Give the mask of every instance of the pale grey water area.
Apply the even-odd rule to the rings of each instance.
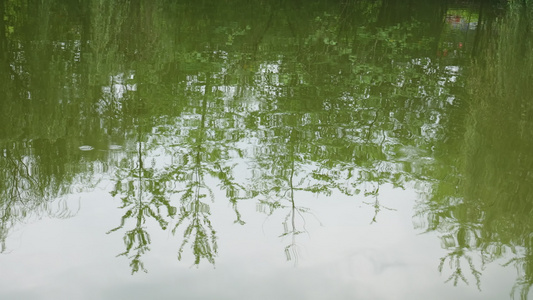
[[[71,207],[80,209],[75,217],[64,220],[47,218],[35,221],[15,230],[10,240],[9,259],[2,259],[1,291],[6,299],[169,299],[178,295],[186,299],[440,299],[505,299],[514,283],[515,270],[503,267],[496,262],[483,270],[482,292],[468,285],[451,286],[442,283],[451,272],[446,265],[442,274],[437,271],[439,259],[446,255],[446,251],[441,248],[436,234],[420,234],[412,225],[412,202],[417,196],[412,189],[402,190],[384,186],[381,193],[382,205],[395,209],[380,214],[378,222],[370,225],[373,208],[362,203],[365,197],[351,198],[345,196],[319,197],[303,194],[301,198],[316,216],[305,216],[305,233],[296,237],[280,237],[284,215],[280,214],[268,218],[257,214],[255,202],[241,204],[241,214],[250,216],[245,226],[234,224],[232,211],[227,204],[215,202],[212,206],[211,223],[216,224],[219,243],[216,265],[203,264],[198,267],[191,266],[192,255],[186,255],[181,262],[176,259],[176,251],[181,242],[167,230],[151,230],[151,250],[143,259],[148,272],[131,275],[125,258],[114,258],[124,247],[122,241],[117,235],[105,235],[107,231],[115,226],[122,214],[116,208],[120,203],[108,194],[110,182],[103,181],[94,191],[70,196],[65,200]],[[285,248],[292,243],[296,249],[291,249],[291,261],[286,261]],[[147,223],[148,228],[157,228],[156,224]],[[298,219],[298,226],[303,227],[302,219]]]

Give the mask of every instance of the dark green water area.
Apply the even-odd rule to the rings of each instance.
[[[533,2],[526,0],[493,1],[339,0],[214,1],[120,0],[108,1],[0,0],[0,299],[300,299],[304,300],[341,299],[530,299],[533,274]]]

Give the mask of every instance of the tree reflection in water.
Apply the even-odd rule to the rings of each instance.
[[[435,179],[430,191],[419,205],[418,212],[419,227],[425,230],[440,232],[443,247],[450,253],[441,259],[439,268],[442,272],[447,261],[452,272],[448,280],[456,284],[460,281],[469,281],[462,267],[466,262],[479,288],[482,269],[488,264],[503,260],[502,265],[514,265],[520,275],[510,296],[514,298],[515,294],[526,300],[533,282],[532,238],[533,184],[531,173],[533,166],[533,136],[533,105],[529,99],[533,92],[531,84],[533,69],[531,56],[523,56],[523,46],[507,47],[503,45],[524,45],[533,42],[533,35],[523,28],[531,26],[532,8],[524,3],[512,3],[504,18],[489,23],[499,32],[488,31],[481,33],[479,45],[481,55],[474,60],[467,83],[470,92],[468,96],[469,102],[457,116],[462,118],[463,122],[456,122],[456,127],[450,127],[444,143],[438,145],[437,159],[430,178]]]
[[[467,9],[468,18],[478,17],[476,32],[445,27],[449,1],[428,1],[414,5],[392,0],[370,1],[313,2],[310,6],[287,1],[275,5],[238,0],[235,5],[247,9],[236,10],[224,2],[202,3],[157,0],[150,3],[87,1],[77,7],[51,0],[36,8],[0,0],[0,50],[0,89],[4,98],[0,103],[0,238],[4,252],[6,238],[16,224],[25,222],[30,215],[72,216],[72,212],[53,202],[74,190],[92,189],[100,179],[110,173],[115,184],[112,195],[121,198],[122,219],[110,234],[124,233],[125,251],[120,254],[129,258],[132,272],[149,269],[141,261],[151,247],[150,230],[170,230],[180,241],[176,257],[183,260],[190,246],[194,266],[206,261],[214,265],[218,252],[217,233],[211,219],[214,196],[220,189],[233,210],[236,224],[246,224],[238,206],[245,200],[256,201],[258,210],[268,215],[283,214],[281,237],[292,239],[285,248],[288,260],[298,261],[298,236],[306,232],[306,217],[313,215],[305,200],[306,195],[365,195],[374,209],[371,223],[379,221],[378,214],[386,208],[380,203],[380,187],[389,184],[399,188],[414,184],[422,192],[415,217],[419,230],[439,232],[446,254],[437,265],[454,285],[474,279],[479,289],[482,267],[504,257],[521,272],[516,288],[525,299],[533,282],[533,247],[531,239],[532,184],[531,89],[532,60],[529,54],[531,9],[528,1],[506,1],[507,10],[492,10],[491,5],[474,5]],[[108,150],[111,143],[123,144],[125,151],[114,157]],[[95,150],[81,153],[80,146],[90,144]],[[248,168],[247,179],[239,170]],[[460,18],[462,9],[453,11]]]
[[[143,268],[140,258],[148,249],[149,235],[143,227],[147,216],[155,219],[163,230],[171,223],[173,235],[180,233],[184,236],[176,255],[181,261],[185,246],[190,245],[194,259],[194,265],[199,265],[203,259],[214,265],[218,249],[216,232],[209,218],[211,212],[209,202],[215,201],[213,189],[205,182],[205,177],[217,179],[221,190],[225,191],[227,199],[231,203],[236,216],[235,223],[244,224],[237,206],[240,195],[244,191],[242,186],[234,180],[233,168],[228,159],[228,152],[235,151],[231,141],[217,140],[217,134],[225,129],[216,127],[216,121],[224,117],[224,109],[210,104],[217,100],[209,83],[204,92],[202,79],[197,78],[192,81],[188,96],[194,105],[190,108],[194,113],[184,114],[182,118],[171,119],[171,124],[158,127],[156,134],[150,135],[150,142],[143,142],[141,137],[138,141],[139,147],[136,162],[125,160],[122,167],[118,169],[114,195],[122,194],[123,208],[127,210],[122,218],[121,225],[109,232],[116,231],[124,226],[127,219],[136,219],[136,227],[125,235],[126,252],[120,254],[128,256],[132,249],[138,252],[130,257],[132,269],[134,273]],[[155,162],[154,152],[163,151],[165,157],[159,159],[165,162]],[[143,163],[147,158],[152,159],[152,165],[148,168],[143,167]],[[167,216],[162,215],[160,207],[166,208]],[[205,74],[206,81],[210,81],[210,74]],[[150,145],[144,150],[141,145]]]
[[[135,227],[127,231],[124,236],[125,251],[118,256],[128,256],[131,260],[130,265],[133,273],[141,270],[146,271],[140,257],[149,250],[150,237],[145,224],[148,218],[152,218],[157,221],[161,229],[166,229],[168,225],[167,217],[173,217],[176,213],[176,208],[171,205],[164,193],[165,183],[158,178],[153,177],[154,172],[153,168],[144,166],[143,155],[143,142],[139,140],[138,146],[137,160],[133,165],[131,161],[123,161],[120,168],[117,169],[117,176],[115,188],[112,192],[113,196],[120,195],[122,202],[121,209],[125,209],[126,213],[122,216],[120,225],[107,233],[110,233],[122,229],[130,218],[134,220]],[[162,215],[166,209],[167,216]],[[133,250],[134,254],[129,253]]]
[[[64,198],[78,182],[82,178],[75,178],[76,174],[69,174],[69,170],[53,152],[60,151],[64,145],[60,141],[51,144],[44,141],[35,140],[26,142],[32,145],[33,155],[27,152],[26,145],[21,145],[17,143],[9,143],[1,146],[3,154],[0,158],[0,232],[1,253],[7,250],[6,240],[14,227],[19,224],[28,222],[32,218],[39,218],[45,216],[56,218],[70,218],[77,212],[67,205]],[[87,187],[84,188],[90,189],[90,181],[86,181]]]

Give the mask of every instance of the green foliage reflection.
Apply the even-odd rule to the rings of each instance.
[[[530,44],[533,38],[526,29],[531,19],[531,7],[513,4],[505,17],[490,24],[497,29],[490,38],[486,37],[483,53],[473,63],[467,83],[470,99],[468,105],[464,105],[465,113],[458,114],[465,122],[457,129],[464,134],[449,137],[448,143],[441,145],[440,167],[434,169],[433,175],[438,180],[433,185],[430,198],[421,204],[419,212],[420,226],[429,231],[435,230],[442,233],[442,245],[451,252],[442,260],[439,268],[442,272],[445,261],[449,261],[452,273],[449,279],[457,284],[458,280],[467,281],[461,266],[461,260],[469,266],[470,272],[480,286],[480,269],[489,263],[504,259],[503,265],[514,265],[520,274],[512,294],[527,300],[532,283],[531,248],[530,236],[533,205],[532,182],[529,174],[533,165],[531,135],[533,129],[531,120],[532,106],[528,99],[532,92],[531,85],[532,63],[530,55],[522,56],[522,45]],[[481,266],[476,267],[474,261]]]
[[[448,11],[448,1],[346,1],[276,2],[235,1],[238,10],[222,1],[123,1],[66,3],[50,0],[32,6],[26,1],[0,1],[1,22],[0,91],[0,191],[2,210],[0,239],[4,242],[12,227],[30,215],[51,211],[50,203],[87,181],[90,189],[102,174],[110,174],[115,185],[112,194],[120,199],[122,216],[117,227],[110,230],[110,235],[123,232],[124,246],[133,273],[146,269],[141,258],[151,249],[153,230],[171,230],[180,242],[176,252],[178,259],[186,259],[189,247],[195,266],[205,261],[214,265],[218,252],[217,226],[212,220],[214,195],[223,195],[233,211],[235,224],[246,224],[238,205],[245,200],[256,201],[259,212],[284,215],[281,236],[292,238],[286,249],[287,258],[297,261],[297,236],[305,232],[305,218],[311,214],[304,197],[311,194],[366,196],[376,213],[368,219],[375,223],[384,207],[380,202],[380,188],[388,183],[400,189],[415,183],[423,195],[417,211],[420,229],[441,232],[443,247],[449,251],[438,266],[444,274],[451,265],[449,281],[458,284],[472,277],[480,288],[482,266],[505,256],[521,271],[517,288],[525,299],[533,278],[530,232],[531,222],[531,106],[529,102],[532,62],[529,54],[531,13],[528,2],[510,1],[507,15],[492,13],[488,4]],[[455,17],[477,19],[464,29],[456,24]],[[471,66],[467,60],[466,50],[478,55]],[[68,215],[67,209],[49,213],[60,218]],[[123,149],[113,153],[113,145]]]

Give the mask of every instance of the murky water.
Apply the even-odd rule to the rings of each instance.
[[[231,1],[85,1],[81,3],[48,0],[39,2],[0,1],[2,15],[0,43],[0,299],[500,299],[527,298],[533,281],[533,102],[532,9],[527,2],[373,1]]]

